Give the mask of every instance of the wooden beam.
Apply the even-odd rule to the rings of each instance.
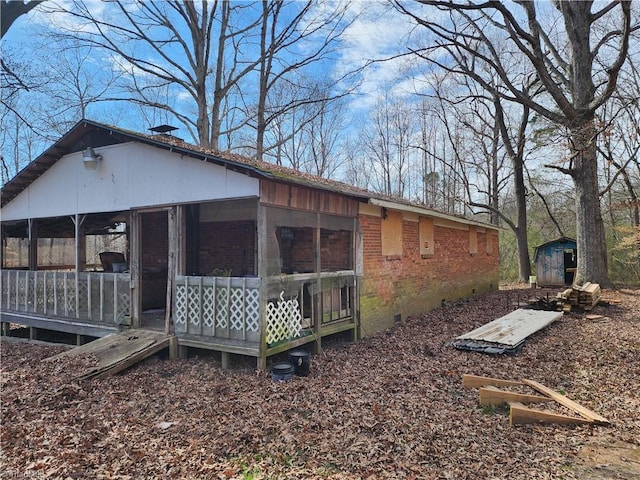
[[[581,418],[575,417],[539,410],[529,408],[518,402],[509,402],[510,408],[510,425],[540,423],[557,423],[567,425],[579,425],[593,423],[588,420]]]
[[[531,380],[523,379],[523,383],[530,386],[539,392],[551,398],[562,405],[573,410],[591,422],[601,425],[610,425],[610,422],[605,418],[592,411],[559,393],[535,381]]]
[[[467,374],[463,374],[463,385],[468,388],[476,388],[490,385],[499,387],[502,386],[516,386],[524,384],[519,381],[504,380],[495,378],[472,375]]]
[[[504,391],[492,386],[480,387],[480,405],[500,405],[511,402],[518,402],[523,404],[547,402],[552,398],[535,395],[523,394],[514,392]]]

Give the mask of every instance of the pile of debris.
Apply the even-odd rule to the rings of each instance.
[[[600,285],[596,283],[587,282],[580,287],[574,286],[558,293],[558,310],[562,310],[564,312],[569,312],[576,307],[585,311],[589,311],[597,305],[602,295]]]

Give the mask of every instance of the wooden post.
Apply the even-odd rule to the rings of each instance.
[[[322,270],[321,245],[320,213],[316,213],[316,227],[314,233],[313,247],[314,255],[314,270],[317,276],[316,295],[315,307],[316,313],[313,323],[313,330],[316,337],[315,345],[314,347],[315,353],[322,353],[322,324],[324,313],[323,299],[324,295],[322,287],[321,268]]]
[[[267,257],[268,253],[267,244],[267,210],[265,206],[258,204],[257,213],[257,249],[258,277],[260,278],[259,297],[259,312],[260,324],[259,331],[260,335],[259,344],[259,354],[257,358],[257,370],[266,370],[266,354],[267,346],[266,342],[267,326],[267,293],[268,289],[267,280],[268,271],[267,266]]]
[[[179,342],[177,337],[176,336],[172,336],[169,340],[169,356],[170,360],[174,360],[179,358]]]
[[[224,371],[229,369],[230,361],[230,353],[228,352],[222,351],[221,354],[221,367]]]
[[[79,272],[86,270],[86,238],[83,226],[82,225],[86,219],[86,215],[79,216],[77,213],[74,217],[71,217],[74,224],[75,234],[75,280],[74,284],[75,292],[75,308],[76,318],[80,318],[80,314],[79,310],[80,302]],[[89,310],[88,315],[90,319],[90,303],[87,310]]]
[[[354,220],[352,236],[353,268],[354,274],[354,286],[350,289],[351,295],[351,311],[354,319],[355,325],[352,336],[354,341],[362,338],[361,326],[360,305],[359,301],[360,297],[360,283],[358,280],[360,269],[360,276],[362,276],[361,270],[363,267],[363,248],[360,249],[362,236],[359,230],[359,222],[356,216]]]
[[[141,324],[141,284],[140,265],[141,235],[140,214],[135,210],[130,213],[129,230],[129,266],[131,279],[130,284],[130,302],[131,324],[132,328],[140,328]]]
[[[28,221],[28,238],[29,242],[28,253],[28,270],[37,270],[38,264],[38,227],[37,220],[29,218]]]
[[[176,213],[176,207],[172,207],[168,212],[168,266],[166,299],[165,322],[165,334],[169,335],[173,333],[173,328],[171,322],[171,313],[173,301],[173,293],[176,274],[176,260],[177,238]]]

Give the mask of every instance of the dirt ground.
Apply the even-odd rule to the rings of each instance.
[[[40,362],[65,348],[3,339],[1,343],[1,435],[0,478],[209,479],[632,479],[640,478],[640,289],[624,289],[604,292],[611,305],[596,307],[591,313],[603,316],[589,320],[584,313],[565,314],[560,320],[531,336],[516,356],[488,355],[455,350],[451,344],[454,338],[513,310],[518,303],[535,296],[555,295],[556,291],[518,288],[478,296],[411,319],[395,327],[354,343],[332,341],[323,353],[312,356],[310,374],[285,383],[274,382],[269,372],[255,372],[241,361],[233,371],[222,371],[217,357],[198,351],[185,360],[169,361],[161,353],[117,375],[100,380],[77,380],[78,375],[94,360],[90,357]],[[460,378],[465,373],[508,379],[529,378],[552,388],[612,421],[611,426],[509,425],[507,408],[480,407],[477,389],[465,389]]]

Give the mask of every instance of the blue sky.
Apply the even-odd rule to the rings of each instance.
[[[345,33],[340,49],[332,59],[331,64],[324,63],[318,66],[318,75],[327,75],[335,79],[369,61],[392,56],[403,50],[403,44],[412,28],[406,17],[397,14],[388,2],[371,0],[348,1],[350,25]],[[47,48],[51,48],[51,44],[44,43],[41,47],[38,32],[60,25],[79,30],[83,28],[67,16],[47,14],[43,14],[40,7],[17,20],[3,40],[3,49],[18,53],[22,61],[35,65],[41,62],[40,57],[48,58]],[[402,79],[406,66],[405,60],[396,60],[372,65],[360,74],[360,84],[349,108],[359,116],[375,105],[376,101],[382,93],[394,90],[403,95],[410,94],[414,84]],[[120,63],[116,66],[116,59],[103,53],[99,55],[91,55],[84,58],[85,64],[97,75],[107,78],[106,72],[112,70],[126,70],[127,66]],[[109,104],[91,106],[88,116],[97,120],[110,121],[114,118],[120,118],[127,124],[127,115],[120,112],[119,108]],[[87,3],[96,15],[105,15],[110,7],[99,1],[93,0]],[[44,4],[51,6],[56,4],[69,5],[67,0],[50,0]],[[186,131],[178,133],[188,136]],[[122,125],[131,128],[136,125]],[[41,68],[51,68],[45,64]],[[179,95],[174,99],[179,102]]]

